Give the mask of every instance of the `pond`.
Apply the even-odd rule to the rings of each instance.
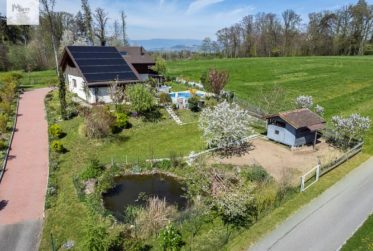
[[[150,174],[148,175],[128,175],[115,178],[115,186],[107,192],[103,194],[104,207],[113,213],[116,217],[121,218],[121,216],[127,206],[132,205],[142,206],[146,205],[146,199],[143,198],[157,197],[161,199],[165,199],[168,204],[176,205],[179,210],[185,209],[188,200],[184,197],[185,191],[182,184],[175,178],[161,174]]]

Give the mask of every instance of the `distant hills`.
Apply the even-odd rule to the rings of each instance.
[[[151,51],[179,51],[183,50],[198,51],[200,47],[202,42],[201,40],[191,39],[150,39],[146,40],[130,40],[130,44],[133,45],[143,46],[146,50]]]

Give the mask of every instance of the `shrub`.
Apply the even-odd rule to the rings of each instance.
[[[161,200],[157,197],[149,198],[146,208],[139,211],[138,215],[135,221],[135,225],[137,226],[138,236],[145,239],[157,233],[161,229],[166,226],[171,219],[176,215],[177,211],[175,207],[167,205],[165,199]]]
[[[214,98],[207,98],[205,101],[205,106],[209,108],[215,107],[218,103],[218,101]]]
[[[200,109],[199,105],[200,99],[198,96],[195,95],[188,99],[188,101],[189,109],[194,112],[198,112]]]
[[[127,93],[128,96],[134,110],[139,113],[144,113],[150,110],[154,107],[154,100],[153,96],[150,92],[145,86],[141,84],[136,84],[138,85],[133,85],[128,88]]]
[[[105,169],[103,165],[101,165],[97,159],[91,159],[89,164],[82,173],[80,177],[84,180],[86,180],[99,177],[104,171]]]
[[[169,94],[165,93],[161,93],[160,96],[160,104],[168,104],[172,102],[172,100]]]
[[[169,224],[161,231],[160,236],[160,241],[161,245],[163,248],[163,250],[169,250],[176,251],[181,249],[181,247],[185,245],[185,243],[182,239],[182,236],[180,232],[171,224]]]
[[[66,150],[65,149],[63,145],[60,141],[52,141],[51,146],[51,150],[58,153],[62,153]]]
[[[60,125],[56,124],[54,124],[50,126],[49,131],[50,135],[55,138],[61,138],[64,134],[62,129]]]
[[[8,145],[6,141],[4,140],[0,140],[0,151],[7,149]]]
[[[134,206],[130,205],[126,207],[123,214],[123,221],[125,224],[129,224],[134,225],[135,223],[136,218],[140,210],[140,208],[136,206]]]
[[[256,165],[251,167],[249,167],[251,168],[243,173],[243,174],[245,178],[249,181],[254,182],[263,182],[267,180],[271,177],[263,167]]]
[[[0,116],[0,133],[5,133],[7,130],[7,125],[9,118],[7,114],[1,113]]]
[[[121,128],[126,128],[128,123],[128,118],[126,114],[124,113],[118,113],[120,112],[116,113],[116,124],[115,122],[116,127]]]
[[[112,130],[113,127],[115,123],[115,118],[106,107],[102,106],[94,106],[90,112],[89,112],[85,118],[86,133],[86,137],[87,136],[91,138],[102,138],[108,136]]]
[[[13,110],[12,111],[12,107],[11,103],[5,100],[0,103],[0,108],[1,112],[2,112],[8,115],[11,115]]]

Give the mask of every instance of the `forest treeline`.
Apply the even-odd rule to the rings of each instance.
[[[13,70],[22,70],[29,71],[56,68],[59,59],[64,47],[68,45],[108,45],[119,46],[128,44],[128,40],[126,32],[126,16],[124,11],[119,11],[120,20],[111,19],[103,8],[99,8],[92,10],[87,0],[81,0],[81,9],[77,13],[59,12],[54,10],[56,0],[40,0],[40,22],[39,26],[15,26],[6,24],[6,16],[0,15],[0,71]]]
[[[306,24],[299,14],[292,10],[285,10],[279,15],[272,13],[258,13],[255,15],[248,15],[242,18],[240,22],[217,31],[215,41],[208,37],[203,40],[199,53],[195,53],[184,51],[169,53],[157,53],[168,59],[174,59],[192,57],[201,57],[201,55],[207,57],[217,56],[224,57],[262,57],[285,56],[315,56],[338,55],[369,55],[373,54],[373,5],[369,5],[365,0],[360,0],[355,4],[348,5],[333,11],[327,10],[320,12],[310,13]]]
[[[260,13],[243,17],[240,22],[216,32],[216,40],[205,38],[198,52],[185,51],[153,53],[169,59],[204,57],[255,57],[333,55],[364,55],[373,54],[373,5],[369,5],[365,0],[359,0],[356,4],[352,4],[333,11],[328,10],[310,14],[306,24],[294,10],[286,10],[280,15],[272,13]],[[55,0],[41,0],[40,26],[6,26],[6,16],[0,15],[0,71],[19,69],[27,71],[50,69],[58,67],[57,63],[65,45],[111,45],[116,46],[129,44],[126,32],[126,16],[124,11],[120,11],[120,20],[111,19],[103,8],[91,9],[88,0],[81,0],[81,9],[74,13],[60,12],[54,11]]]

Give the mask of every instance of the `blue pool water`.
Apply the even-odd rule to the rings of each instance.
[[[190,92],[178,92],[177,95],[178,93],[178,98],[183,98],[188,99],[192,96]],[[172,93],[169,95],[173,98],[177,97],[176,96],[176,93]],[[197,93],[196,95],[201,97],[205,95],[202,93]]]

